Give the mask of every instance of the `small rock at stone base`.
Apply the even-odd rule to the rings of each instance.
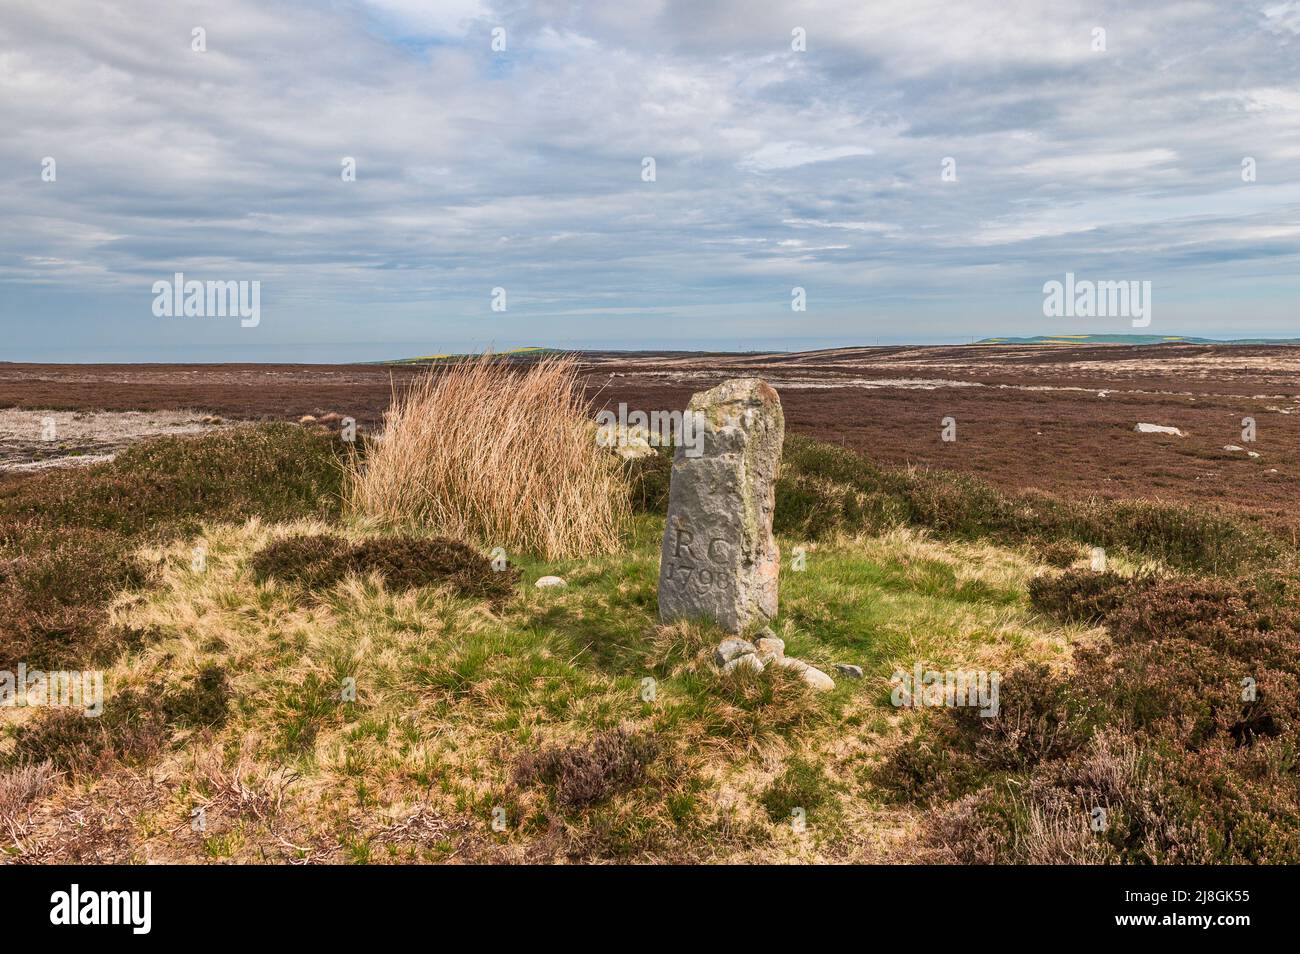
[[[755,653],[757,648],[753,644],[746,640],[735,638],[727,638],[720,643],[715,652],[715,662],[720,666],[724,666],[738,658]]]
[[[818,669],[808,666],[801,674],[801,678],[812,687],[820,691],[828,691],[835,689],[835,683],[830,676]]]
[[[829,690],[836,686],[832,678],[823,672],[796,658],[783,656],[772,658],[769,662],[796,673],[808,684],[816,689],[824,691]]]
[[[764,659],[784,657],[785,651],[785,642],[776,636],[760,637],[756,639],[754,645],[759,656]]]
[[[565,580],[557,576],[543,576],[537,580],[535,585],[538,588],[563,587],[567,585]]]
[[[848,664],[835,664],[835,668],[838,673],[846,677],[854,679],[862,679],[864,674],[862,668],[856,665]]]

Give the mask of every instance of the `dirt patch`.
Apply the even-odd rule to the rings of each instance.
[[[153,437],[198,434],[222,425],[221,418],[182,411],[114,412],[94,411],[21,410],[13,408],[0,410],[0,470],[23,472],[57,467],[86,465],[110,460],[130,444]]]

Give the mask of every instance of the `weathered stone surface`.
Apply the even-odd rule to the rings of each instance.
[[[835,689],[835,683],[831,677],[817,668],[809,666],[801,674],[801,678],[812,687],[820,691],[828,691]]]
[[[699,456],[691,456],[686,447],[679,445],[673,462],[668,519],[662,546],[659,586],[660,619],[665,622],[681,619],[712,619],[726,632],[739,633],[773,618],[777,613],[779,551],[771,531],[777,478],[785,425],[779,395],[760,378],[733,379],[692,397],[686,413],[694,414],[701,436]]]
[[[767,659],[778,657],[783,657],[785,653],[785,646],[784,641],[779,638],[774,637],[761,637],[755,640],[755,644],[756,650],[760,658]]]
[[[838,673],[848,678],[857,679],[863,678],[864,674],[862,668],[856,665],[839,663],[841,664],[835,664],[835,668]]]
[[[805,682],[814,688],[823,691],[834,689],[836,684],[829,675],[801,660],[791,657],[780,656],[768,660],[769,664],[778,666],[796,673]]]
[[[743,655],[756,653],[756,648],[754,644],[742,639],[729,638],[722,641],[715,651],[715,661],[717,665],[721,666]]]
[[[1168,434],[1180,437],[1186,436],[1178,427],[1159,425],[1147,423],[1138,423],[1134,429],[1138,433],[1153,433]]]
[[[607,447],[624,459],[635,459],[656,454],[655,447],[657,443],[647,429],[638,425],[628,426],[629,427],[598,430],[597,443],[601,446]]]
[[[543,576],[537,580],[535,586],[538,588],[563,587],[567,585],[565,580],[557,576]]]

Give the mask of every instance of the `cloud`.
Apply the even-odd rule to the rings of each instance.
[[[1261,11],[1266,19],[1266,26],[1272,32],[1282,34],[1288,33],[1300,35],[1300,2],[1294,0],[1266,7]]]
[[[1294,302],[1300,268],[1300,109],[1294,4],[1054,2],[866,4],[851,0],[767,4],[646,0],[606,3],[378,0],[180,5],[164,0],[9,0],[0,28],[1,161],[0,312],[19,354],[34,355],[75,335],[138,350],[204,347],[225,329],[153,320],[148,286],[171,273],[264,281],[264,319],[255,337],[231,337],[251,350],[367,334],[380,350],[415,340],[701,346],[713,336],[746,338],[751,320],[810,339],[869,337],[899,328],[899,310],[918,302],[917,334],[963,336],[1044,329],[1033,291],[1063,271],[1105,267],[1193,298],[1222,288],[1224,277],[1260,274]],[[790,286],[809,287],[810,310],[794,318],[788,309]],[[1214,315],[1190,312],[1176,332],[1213,331]],[[488,299],[493,286],[509,288],[510,311],[493,314]],[[1258,319],[1288,331],[1283,297]],[[507,50],[491,50],[491,28],[507,29]],[[806,30],[807,52],[790,48],[793,28]],[[207,52],[191,49],[194,28],[206,29]],[[1242,158],[1256,160],[1256,181],[1242,181]],[[943,158],[956,159],[956,181],[941,178]],[[42,180],[44,158],[57,160],[57,180]],[[355,160],[356,182],[342,180],[344,159]],[[645,157],[656,160],[653,182],[642,178]]]
[[[405,35],[415,37],[462,37],[471,23],[484,17],[489,12],[481,0],[437,0],[433,3],[426,0],[365,0],[365,5],[378,17],[390,23]]]
[[[746,156],[742,161],[743,165],[759,170],[790,169],[815,163],[832,161],[841,158],[869,156],[874,152],[870,148],[848,145],[837,146],[812,144],[804,142],[789,141],[768,143]]]

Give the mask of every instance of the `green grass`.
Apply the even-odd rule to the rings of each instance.
[[[172,799],[132,806],[141,852],[248,861],[312,856],[363,864],[454,855],[469,844],[492,859],[875,860],[916,824],[911,809],[872,770],[901,739],[926,739],[927,715],[899,712],[889,704],[890,675],[899,668],[1007,670],[1033,664],[1044,681],[1068,670],[1075,642],[1099,638],[1089,590],[1040,584],[1031,581],[1085,555],[1084,544],[1113,547],[1112,566],[1126,575],[1152,559],[1224,573],[1288,556],[1279,543],[1217,516],[1170,507],[1012,497],[965,478],[943,473],[885,471],[846,451],[791,438],[776,505],[782,560],[780,615],[772,622],[790,654],[834,675],[836,662],[862,666],[865,676],[818,695],[784,669],[721,676],[710,660],[722,633],[706,623],[658,624],[656,595],[666,469],[661,456],[631,466],[643,507],[623,552],[557,562],[512,554],[517,591],[494,605],[388,559],[358,560],[327,574],[266,572],[266,555],[327,538],[329,551],[389,554],[405,545],[392,534],[337,520],[335,446],[298,429],[274,426],[136,448],[111,466],[6,489],[0,497],[0,540],[8,546],[72,530],[49,561],[0,578],[13,596],[46,601],[22,652],[83,661],[93,649],[108,668],[106,717],[94,726],[39,716],[0,733],[0,764],[48,758],[87,792],[100,776],[176,778],[209,795],[210,832],[181,846],[169,837],[189,810]],[[413,811],[433,819],[423,849],[393,833]],[[48,627],[59,605],[85,611],[85,630]],[[565,588],[538,590],[534,581],[552,573],[568,581]],[[207,542],[206,568],[191,567],[192,545]],[[536,753],[549,753],[533,773],[518,768]],[[504,832],[490,827],[497,808],[511,819]],[[972,771],[965,792],[994,782]],[[123,590],[133,591],[111,614],[107,604]],[[1013,811],[1006,799],[989,801],[988,811]],[[804,548],[804,570],[792,566],[795,548]],[[808,830],[791,825],[797,807]]]
[[[721,633],[704,624],[659,625],[654,597],[662,519],[641,516],[631,548],[625,553],[559,563],[521,560],[519,594],[499,609],[433,586],[391,591],[376,577],[347,575],[304,604],[298,584],[257,577],[255,556],[274,540],[319,532],[320,522],[216,524],[203,528],[210,555],[205,573],[191,570],[187,541],[158,550],[151,587],[122,618],[153,637],[120,659],[107,676],[111,697],[176,699],[149,726],[148,748],[120,748],[137,765],[181,773],[212,758],[244,764],[249,786],[290,769],[331,807],[326,813],[309,798],[290,808],[327,827],[422,802],[450,815],[471,815],[476,830],[487,832],[493,807],[504,806],[514,822],[496,841],[500,850],[540,850],[572,858],[633,858],[660,852],[697,860],[753,851],[846,853],[852,850],[844,805],[876,804],[851,765],[831,771],[819,753],[848,735],[871,747],[889,733],[888,677],[914,661],[981,664],[1015,655],[1057,660],[1075,629],[1040,625],[1022,594],[1035,565],[1020,553],[975,545],[953,549],[908,531],[816,546],[804,571],[783,573],[783,612],[775,622],[791,653],[831,672],[836,661],[862,664],[868,676],[819,695],[782,669],[723,678],[709,660]],[[531,752],[572,752],[560,762],[577,768],[521,786],[514,766]],[[774,792],[806,801],[808,836],[789,844],[790,819],[769,817]],[[391,858],[378,833],[347,829],[345,860],[375,862]],[[619,731],[647,740],[646,754],[631,761],[590,748]],[[242,859],[267,849],[267,832],[244,818],[240,839],[219,845]],[[567,587],[540,591],[531,584],[544,573],[564,576]],[[803,765],[823,765],[825,784],[812,793]],[[40,752],[58,760],[61,735],[45,733]],[[365,540],[367,530],[336,524],[336,535]],[[356,701],[344,701],[340,690],[346,678],[356,679]],[[775,762],[784,781],[774,787],[764,767]],[[738,808],[721,808],[722,793],[735,790]]]

